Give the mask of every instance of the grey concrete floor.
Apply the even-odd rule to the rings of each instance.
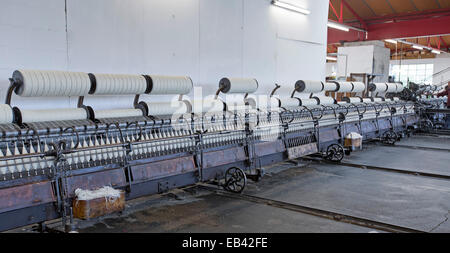
[[[450,221],[446,221],[450,215],[450,181],[396,173],[361,169],[337,165],[320,164],[313,162],[299,168],[289,163],[282,163],[267,169],[268,173],[260,182],[249,184],[245,192],[247,194],[303,205],[430,232],[450,232]],[[81,227],[80,232],[225,232],[344,232],[368,233],[374,230],[358,226],[260,204],[220,196],[194,188],[178,190],[171,194],[140,199],[128,203],[128,209],[123,215],[115,215],[99,220],[80,223]],[[441,174],[450,175],[450,159],[447,152],[405,149],[407,148],[369,145],[362,151],[356,152],[346,158],[346,162],[356,163],[410,170],[419,170]],[[428,146],[450,149],[450,139],[420,136],[401,141],[401,145]]]

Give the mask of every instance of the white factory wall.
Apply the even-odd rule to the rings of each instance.
[[[436,58],[424,59],[417,59],[401,60],[403,61],[397,60],[391,60],[390,63],[392,67],[392,65],[396,65],[403,64],[401,65],[420,64],[433,64],[434,66],[433,71],[435,75],[433,78],[433,84],[438,84],[447,83],[450,79],[450,54],[444,53],[446,54],[437,55]]]
[[[260,85],[259,94],[268,93],[276,83],[292,85],[298,79],[324,80],[325,74],[328,0],[290,0],[312,12],[307,16],[271,6],[271,0],[67,0],[67,6],[64,0],[1,0],[0,15],[0,96],[4,97],[9,84],[8,79],[15,69],[42,69],[110,73],[160,74],[171,75],[189,75],[197,86],[204,86],[203,95],[212,94],[217,88],[219,79],[226,76],[257,78]],[[25,99],[14,96],[12,104],[27,108],[63,108],[76,105],[76,98],[43,99],[39,98]],[[86,103],[94,105],[97,109],[130,107],[132,97],[113,98],[109,105],[92,98],[86,99]],[[142,98],[154,100],[162,98]]]

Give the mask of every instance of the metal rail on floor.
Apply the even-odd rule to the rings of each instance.
[[[394,145],[387,145],[385,146],[392,147],[396,147],[409,149],[420,150],[438,151],[443,152],[450,152],[450,149],[440,148],[428,147],[420,146],[406,145],[396,144]]]
[[[426,233],[428,232],[395,225],[376,221],[362,218],[334,212],[290,203],[255,196],[244,194],[237,194],[218,189],[209,185],[202,184],[198,186],[217,195],[227,197],[229,198],[242,200],[255,203],[262,204],[274,207],[311,215],[336,221],[374,229],[387,232],[398,233]]]
[[[367,165],[350,163],[346,162],[333,162],[318,158],[310,157],[304,157],[301,159],[306,160],[313,161],[330,164],[334,165],[350,167],[364,169],[391,172],[403,174],[426,177],[436,179],[450,180],[450,175],[446,175],[430,173],[418,171],[406,170],[391,168],[382,167]]]

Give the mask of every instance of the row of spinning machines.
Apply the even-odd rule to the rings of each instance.
[[[17,70],[13,73],[5,102],[0,108],[0,231],[30,224],[39,223],[61,217],[64,225],[68,225],[75,189],[91,190],[106,186],[124,190],[127,200],[201,182],[214,181],[230,191],[238,193],[243,191],[248,178],[258,181],[264,173],[263,166],[314,154],[338,162],[351,151],[344,146],[344,138],[351,133],[359,133],[365,141],[376,140],[392,143],[414,131],[420,125],[421,117],[420,113],[421,103],[401,100],[395,96],[403,91],[403,86],[395,83],[376,83],[368,85],[358,82],[326,82],[300,80],[290,85],[276,85],[270,95],[256,95],[259,85],[256,79],[226,78],[220,80],[217,92],[208,98],[189,100],[186,95],[190,94],[194,86],[191,78],[150,75],[126,75],[52,71]],[[78,97],[77,108],[41,110],[27,110],[12,106],[13,94],[23,97]],[[97,110],[84,103],[91,97],[104,95],[134,96],[134,103],[127,109]],[[371,97],[346,97],[340,102],[324,95],[326,91],[351,94],[371,93]],[[159,96],[176,96],[167,102],[155,102]],[[430,101],[437,108],[444,104],[440,101]]]

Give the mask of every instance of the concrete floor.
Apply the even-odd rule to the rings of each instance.
[[[267,169],[268,173],[259,183],[250,183],[244,193],[341,213],[425,231],[436,232],[450,232],[450,222],[446,222],[450,214],[450,181],[396,173],[361,169],[336,165],[321,164],[313,162],[305,166],[297,167],[288,163],[282,163]],[[124,214],[109,217],[98,221],[82,222],[80,232],[226,232],[351,232],[364,233],[373,232],[373,229],[348,224],[269,206],[220,196],[206,192],[194,187],[186,190],[177,190],[170,194],[162,196],[153,196],[129,202],[128,209]],[[418,170],[441,174],[450,175],[450,160],[448,151],[433,151],[374,145],[369,145],[362,151],[356,152],[344,160],[348,162],[410,170]],[[450,149],[450,138],[424,137],[420,136],[405,140],[398,144]]]

